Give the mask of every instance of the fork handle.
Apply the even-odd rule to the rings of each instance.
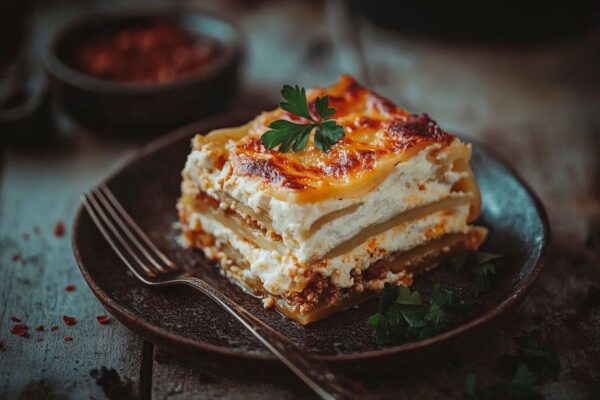
[[[338,377],[322,362],[313,358],[306,352],[258,318],[216,289],[199,278],[193,277],[181,278],[182,282],[197,289],[220,305],[239,321],[262,343],[291,370],[323,399],[332,400],[365,398],[353,384],[344,382]]]

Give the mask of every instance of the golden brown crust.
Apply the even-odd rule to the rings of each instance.
[[[256,177],[270,185],[276,185],[286,189],[298,192],[308,192],[318,189],[323,189],[324,185],[340,185],[366,177],[386,159],[391,158],[396,162],[407,158],[428,146],[436,143],[447,145],[455,138],[441,129],[436,123],[425,114],[417,115],[411,114],[395,105],[388,100],[366,89],[349,76],[345,75],[332,87],[308,91],[309,107],[314,110],[314,101],[317,96],[329,95],[330,105],[336,108],[335,118],[338,124],[344,126],[346,135],[326,152],[322,152],[310,143],[304,151],[283,153],[276,150],[269,150],[261,144],[259,135],[246,136],[237,143],[232,159],[232,163],[237,174]],[[301,124],[303,119],[280,109],[262,115],[253,127],[256,132],[265,132],[269,123],[278,119],[287,119]]]

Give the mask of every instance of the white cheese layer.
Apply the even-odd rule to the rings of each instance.
[[[189,228],[193,230],[200,229],[216,237],[218,247],[219,242],[228,244],[236,250],[248,261],[250,268],[244,271],[248,278],[258,278],[268,292],[274,295],[281,295],[289,291],[301,291],[309,281],[312,274],[316,272],[331,278],[333,284],[339,287],[350,287],[355,284],[351,274],[352,270],[362,271],[377,261],[395,252],[408,250],[448,233],[466,233],[468,229],[467,220],[470,206],[464,205],[455,208],[452,212],[440,211],[397,226],[371,238],[347,253],[331,259],[322,260],[312,265],[301,264],[293,253],[280,254],[279,252],[262,249],[236,235],[233,231],[208,216],[198,213],[192,213],[189,220]],[[220,258],[215,254],[207,254],[211,259]]]
[[[272,220],[273,230],[282,237],[284,247],[295,255],[298,262],[302,263],[323,257],[328,251],[358,234],[368,226],[386,221],[404,211],[440,200],[451,195],[451,186],[466,175],[448,170],[440,171],[440,164],[428,157],[432,151],[441,147],[437,144],[428,147],[406,161],[399,163],[378,187],[362,197],[343,199],[329,199],[321,202],[305,204],[294,204],[274,198],[264,189],[262,182],[255,178],[231,174],[231,166],[227,161],[222,168],[216,168],[212,150],[208,143],[200,150],[194,150],[189,156],[183,173],[185,178],[191,180],[203,191],[219,201],[219,193],[225,193],[240,203],[250,207],[255,213],[265,213]],[[340,217],[324,225],[308,238],[304,239],[306,233],[318,219],[330,213],[357,204],[361,204],[351,213]],[[437,157],[441,158],[445,156],[445,152],[440,152]]]

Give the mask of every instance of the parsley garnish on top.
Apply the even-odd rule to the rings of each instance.
[[[285,85],[281,91],[282,96],[287,102],[280,102],[280,108],[299,117],[306,119],[306,123],[296,123],[286,120],[277,120],[270,123],[269,128],[261,137],[261,143],[269,149],[273,149],[279,146],[279,152],[287,152],[290,148],[294,151],[301,151],[306,147],[311,133],[315,127],[314,144],[319,150],[326,151],[334,144],[345,135],[344,127],[337,124],[334,119],[330,119],[335,113],[336,109],[329,107],[329,100],[327,96],[317,97],[315,101],[316,118],[310,110],[307,102],[305,88],[293,87]]]

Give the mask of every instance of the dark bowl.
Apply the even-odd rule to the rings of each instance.
[[[43,61],[50,77],[53,90],[61,107],[75,119],[89,125],[116,128],[132,129],[136,131],[156,131],[175,127],[223,109],[234,94],[238,86],[239,67],[242,56],[242,41],[239,29],[230,22],[211,14],[190,10],[155,9],[148,11],[136,11],[124,10],[87,14],[69,22],[53,35],[44,53]],[[126,83],[102,79],[81,72],[72,66],[71,59],[74,48],[83,41],[102,32],[110,32],[126,27],[149,23],[155,21],[168,22],[176,27],[193,34],[206,36],[217,41],[223,47],[217,58],[200,73],[182,77],[167,83]]]

